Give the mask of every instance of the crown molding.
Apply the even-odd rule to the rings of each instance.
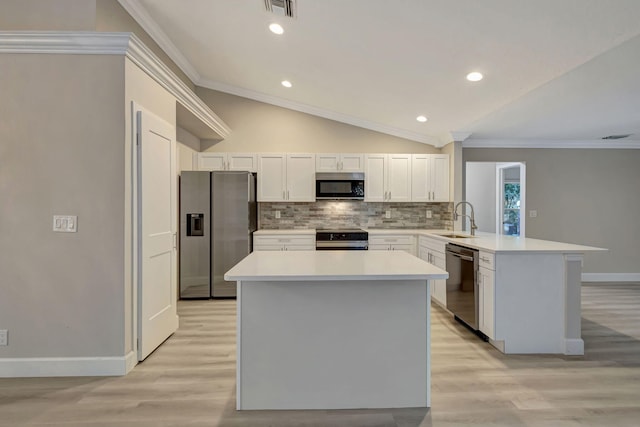
[[[126,55],[130,59],[146,72],[174,96],[176,97],[178,101],[201,121],[214,131],[223,139],[227,137],[231,132],[230,128],[180,79],[145,45],[133,34],[131,34],[130,47]]]
[[[138,0],[117,0],[120,4],[144,30],[191,80],[195,84],[199,81],[201,77],[197,71],[189,61],[184,56],[171,40],[141,4]]]
[[[196,85],[206,88],[250,99],[304,113],[359,127],[413,141],[440,147],[444,145],[443,143],[434,137],[397,128],[355,117],[305,104],[247,89],[205,79],[201,79]]]
[[[452,131],[450,132],[452,139],[453,137],[453,141],[459,142],[463,142],[464,141],[471,136],[471,132],[456,131]]]
[[[61,54],[101,54],[124,55],[128,49],[131,36],[129,33],[74,32],[62,31],[0,31],[0,53],[32,53]]]
[[[555,149],[640,149],[640,140],[621,140],[615,141],[609,140],[605,141],[601,140],[556,140],[534,139],[473,139],[462,142],[462,148],[532,148]]]
[[[146,46],[132,33],[84,32],[50,31],[44,32],[0,31],[0,53],[33,54],[89,54],[124,55],[137,65],[170,93],[189,111],[222,138],[227,137],[232,130],[180,79]]]

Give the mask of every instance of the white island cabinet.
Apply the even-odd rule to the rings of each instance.
[[[448,277],[446,272],[402,251],[255,251],[225,274],[225,279],[237,281],[237,409],[329,409],[430,407],[430,310],[428,281]]]
[[[525,354],[529,353],[579,355],[584,354],[584,343],[581,337],[581,270],[584,253],[605,251],[601,248],[512,236],[506,236],[480,232],[465,238],[449,238],[437,235],[443,233],[433,232],[425,235],[431,240],[438,240],[478,250],[477,291],[478,329],[490,338],[490,343],[503,352],[509,354]]]

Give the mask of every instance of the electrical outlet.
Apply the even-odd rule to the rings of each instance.
[[[77,216],[69,215],[53,215],[53,231],[58,232],[77,232]]]
[[[390,219],[391,217],[391,212],[390,210],[386,210],[385,214],[385,218]]]
[[[432,212],[431,210],[427,210],[426,213],[426,217],[427,219],[431,219],[432,217]]]
[[[8,344],[8,330],[0,330],[0,346],[7,346]]]
[[[276,219],[280,219],[281,217],[281,212],[278,210],[276,210],[275,213],[275,217]]]
[[[530,210],[529,213],[529,217],[532,218],[536,218],[537,216],[537,210]]]

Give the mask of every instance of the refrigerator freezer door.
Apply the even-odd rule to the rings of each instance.
[[[181,173],[180,184],[180,298],[210,298],[210,261],[209,244],[211,235],[209,222],[210,214],[210,172],[202,171],[185,171]]]
[[[229,282],[224,280],[224,274],[250,253],[251,237],[249,220],[250,214],[250,203],[251,195],[249,181],[254,176],[246,172],[212,172],[211,184],[212,190],[212,244],[211,263],[212,297],[236,297],[236,282]]]

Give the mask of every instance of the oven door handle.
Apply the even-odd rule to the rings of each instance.
[[[447,252],[448,255],[451,255],[459,258],[466,261],[470,261],[473,262],[474,260],[474,258],[470,256],[461,255],[453,252]]]

